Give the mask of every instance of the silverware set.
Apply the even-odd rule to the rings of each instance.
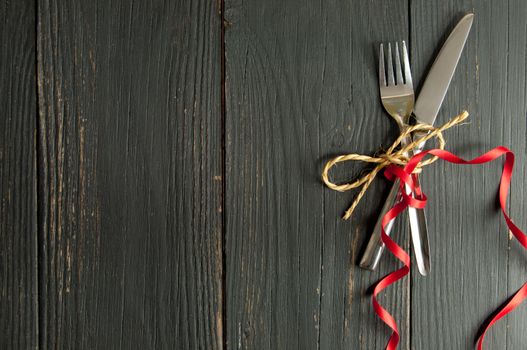
[[[387,44],[387,56],[384,55],[384,45],[380,44],[379,63],[379,84],[381,101],[385,110],[397,123],[401,131],[408,127],[412,114],[417,123],[433,125],[445,96],[472,25],[474,14],[467,14],[460,20],[443,45],[433,64],[414,105],[414,92],[406,43],[402,40],[400,53],[399,43],[395,43],[393,54],[391,44]],[[431,270],[428,228],[424,209],[419,209],[408,207],[410,229],[416,262],[420,273],[425,277]],[[360,267],[375,271],[384,250],[384,245],[381,239],[381,222],[383,217],[401,198],[399,180],[394,182],[377,221],[360,263]],[[385,228],[386,235],[390,235],[394,223],[393,219]],[[423,150],[424,144],[419,144],[408,157]],[[419,177],[415,174],[413,179],[419,189]],[[403,146],[410,143],[413,139],[409,138],[403,141]],[[415,138],[423,136],[413,134]],[[405,192],[410,195],[408,187]]]

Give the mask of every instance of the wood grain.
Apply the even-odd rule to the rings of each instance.
[[[376,273],[359,270],[357,264],[387,192],[387,181],[377,179],[349,222],[339,219],[354,195],[325,189],[319,175],[328,158],[347,152],[373,153],[390,144],[399,130],[382,109],[377,91],[378,43],[406,39],[409,45],[414,80],[419,88],[448,33],[463,14],[470,11],[476,14],[474,25],[438,119],[438,124],[466,108],[471,114],[470,124],[447,131],[448,149],[468,159],[500,144],[510,147],[518,154],[509,207],[514,221],[527,230],[523,190],[527,185],[527,32],[525,0],[417,1],[406,0],[292,1],[267,0],[91,1],[22,0],[14,2],[0,1],[0,107],[2,111],[0,141],[0,341],[1,349],[131,349],[383,349],[391,332],[373,313],[368,287],[399,264],[387,254]],[[430,203],[427,208],[432,250],[432,274],[424,279],[415,271],[379,298],[397,319],[402,337],[400,349],[473,349],[478,329],[488,315],[525,282],[527,253],[508,235],[495,198],[502,162],[477,167],[462,167],[438,162],[421,176]],[[524,305],[492,328],[484,348],[524,348],[526,314]],[[339,166],[331,175],[335,181],[344,181],[366,169],[361,163]],[[395,239],[409,249],[406,217],[397,223]]]
[[[221,25],[218,4],[210,1],[69,1],[39,0],[38,5],[38,83],[39,105],[39,185],[41,257],[40,314],[41,348],[110,349],[125,348],[218,349],[222,348],[222,189],[220,33]]]
[[[506,58],[507,72],[505,83],[507,92],[506,99],[506,113],[504,117],[511,124],[509,137],[506,145],[516,153],[516,168],[514,172],[509,205],[511,214],[514,221],[523,231],[527,230],[526,203],[527,197],[524,190],[527,186],[527,142],[526,138],[527,132],[527,72],[526,68],[527,56],[527,25],[525,19],[525,13],[527,13],[527,5],[526,1],[510,0],[507,7],[507,26],[505,31],[507,39],[507,54]],[[511,295],[518,290],[527,279],[527,270],[526,266],[527,254],[514,237],[509,242],[507,295]],[[524,331],[525,324],[527,324],[527,307],[523,305],[501,322],[506,323],[507,337],[506,349],[520,349],[525,346],[527,337]],[[506,232],[499,232],[500,236]]]
[[[362,349],[383,348],[390,334],[386,326],[376,319],[371,308],[370,295],[365,292],[380,277],[398,266],[392,257],[386,257],[377,273],[362,271],[356,265],[385,194],[386,182],[379,180],[364,199],[352,220],[345,222],[339,218],[351,201],[353,195],[332,192],[321,184],[320,175],[324,162],[338,153],[353,151],[372,153],[391,142],[397,132],[396,125],[382,112],[377,93],[377,54],[379,41],[408,39],[408,8],[401,1],[296,2],[227,0],[225,13],[226,97],[226,308],[227,348],[266,349]],[[409,347],[409,278],[388,291],[381,299],[398,319],[402,332],[402,348]],[[342,180],[364,169],[362,164],[339,168],[333,175]],[[407,235],[397,237],[406,245]]]
[[[0,88],[0,112],[0,194],[1,198],[0,213],[0,349],[38,349],[38,275],[36,181],[36,91],[35,66],[36,52],[35,29],[35,2],[25,1],[0,1]]]
[[[487,316],[503,302],[519,284],[519,280],[509,281],[512,276],[518,277],[522,258],[517,256],[515,265],[509,262],[507,230],[498,208],[496,193],[503,162],[498,161],[489,165],[474,167],[463,167],[442,163],[435,166],[424,174],[423,179],[429,198],[429,222],[433,266],[431,275],[424,279],[415,272],[412,281],[412,347],[416,349],[472,349],[479,329]],[[513,12],[521,11],[520,7],[503,3],[480,1],[435,1],[431,3],[411,2],[412,34],[412,59],[415,76],[422,81],[433,58],[451,29],[463,14],[470,11],[475,13],[474,25],[438,119],[438,124],[465,109],[471,113],[470,124],[448,132],[448,149],[468,159],[499,145],[512,146],[524,154],[525,120],[525,88],[514,91],[520,81],[525,82],[525,51],[515,49],[513,56],[509,54],[512,47],[525,47],[525,26],[520,17],[514,18]],[[520,323],[513,329],[503,320],[493,328],[486,340],[486,348],[521,348],[525,338]],[[518,191],[525,180],[522,171],[515,170],[521,181],[513,185]],[[520,309],[512,318],[525,321],[525,313]],[[522,212],[515,210],[512,216],[524,223]],[[511,204],[523,200],[523,194],[514,194]],[[507,333],[517,333],[513,339]]]

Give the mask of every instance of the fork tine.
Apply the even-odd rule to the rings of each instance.
[[[409,59],[408,55],[405,41],[402,41],[403,62],[404,67],[404,71],[405,83],[413,87],[412,79],[411,74]]]
[[[398,44],[396,41],[395,46],[395,66],[396,84],[399,85],[404,85],[404,83],[402,73],[400,57]]]
[[[379,55],[379,85],[385,87],[386,85],[385,64],[385,59],[383,49],[383,45],[381,42],[380,46]]]
[[[393,67],[392,52],[391,47],[391,43],[388,43],[388,55],[387,59],[388,71],[388,86],[392,86],[395,85]]]

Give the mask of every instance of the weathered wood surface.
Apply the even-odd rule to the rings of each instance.
[[[510,210],[516,224],[525,230],[527,226],[527,210],[526,197],[524,189],[527,188],[527,86],[527,25],[524,17],[527,12],[527,2],[520,0],[509,0],[507,12],[507,25],[503,30],[508,40],[507,53],[502,62],[507,63],[506,95],[504,96],[506,105],[504,118],[511,118],[510,133],[507,138],[508,143],[517,154],[517,165],[513,180],[513,192],[511,193]],[[522,247],[515,239],[509,242],[507,291],[508,296],[515,292],[526,278],[527,274],[527,255]],[[527,335],[522,330],[527,322],[527,310],[524,304],[517,312],[507,318],[507,349],[519,349],[524,348],[527,341]]]
[[[222,347],[222,317],[221,124],[220,20],[217,4],[209,1],[68,1],[40,0],[38,4],[38,66],[40,123],[39,198],[41,218],[39,229],[41,241],[40,336],[42,348],[97,349],[192,349],[217,349]]]
[[[355,264],[381,201],[381,195],[368,195],[351,221],[345,223],[339,218],[351,200],[351,194],[344,195],[329,191],[321,185],[320,174],[325,159],[339,152],[355,150],[370,153],[393,137],[396,125],[382,112],[377,96],[376,53],[380,40],[406,39],[408,34],[408,8],[399,1],[361,1],[306,3],[275,1],[226,1],[225,18],[228,25],[225,32],[226,79],[226,232],[227,348],[276,349],[369,349],[381,347],[390,333],[373,315],[366,289],[383,274],[397,266],[388,257],[377,273],[364,273]],[[408,348],[408,286],[407,281],[391,289],[383,300],[400,320],[404,347]],[[381,194],[384,187],[381,181],[370,191]]]
[[[448,148],[468,158],[499,144],[511,147],[518,155],[510,206],[514,222],[527,229],[523,189],[527,183],[526,3],[521,0],[489,1],[444,1],[378,0],[322,1],[104,1],[1,1],[0,101],[3,131],[0,137],[0,178],[1,348],[156,349],[383,349],[389,336],[388,328],[373,315],[368,287],[399,264],[387,255],[375,274],[358,269],[357,264],[386,193],[387,181],[377,180],[350,221],[339,219],[354,195],[333,192],[323,186],[319,177],[325,160],[342,152],[372,153],[390,144],[398,130],[381,108],[377,90],[378,43],[405,39],[409,43],[413,74],[418,87],[450,29],[466,11],[475,11],[475,24],[437,122],[466,109],[471,113],[470,124],[448,131]],[[401,349],[471,349],[483,319],[521,285],[527,274],[526,253],[508,236],[495,199],[502,162],[475,168],[436,163],[422,175],[429,200],[428,214],[432,252],[432,274],[424,279],[416,272],[381,295],[381,301],[395,316],[402,332]],[[523,331],[527,316],[524,306],[492,328],[485,348],[521,349],[527,340]],[[337,167],[332,176],[343,181],[365,169],[362,164]],[[407,224],[404,217],[397,225],[396,240],[408,248]]]
[[[35,6],[33,1],[22,0],[13,2],[0,1],[0,72],[0,236],[0,349],[29,349],[36,348],[38,344],[38,284],[36,188],[36,160],[35,141],[37,124],[36,119],[36,81],[35,56],[36,50],[35,23]]]
[[[411,296],[412,344],[413,349],[469,349],[473,347],[478,329],[491,312],[506,300],[525,280],[525,254],[515,239],[509,241],[506,226],[499,211],[496,196],[503,161],[497,161],[489,165],[473,167],[457,166],[443,163],[434,165],[422,177],[430,199],[428,210],[433,270],[429,277],[424,278],[413,272]],[[526,105],[525,74],[527,31],[524,19],[527,8],[525,2],[448,1],[429,3],[413,1],[411,5],[411,39],[413,71],[416,78],[422,81],[432,60],[450,30],[464,13],[472,11],[476,14],[473,28],[438,119],[439,123],[465,109],[471,113],[469,124],[448,131],[448,148],[468,159],[498,145],[510,146],[517,154],[519,166],[515,169],[511,203],[514,209],[511,213],[516,223],[526,229],[527,225],[522,207],[525,178],[525,160]],[[523,349],[527,340],[522,329],[527,319],[525,308],[521,307],[518,311],[495,325],[486,340],[486,349]]]

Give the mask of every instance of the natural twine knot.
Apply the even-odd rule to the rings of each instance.
[[[322,178],[327,187],[337,191],[344,192],[362,186],[361,190],[355,198],[349,209],[345,213],[343,218],[347,219],[351,216],[353,212],[379,171],[391,164],[395,164],[403,167],[408,163],[409,159],[408,154],[412,154],[412,150],[417,146],[433,138],[437,138],[439,149],[444,150],[445,142],[442,132],[464,121],[469,115],[467,111],[463,112],[438,128],[424,124],[418,124],[410,126],[403,130],[399,136],[386,152],[375,157],[357,154],[348,154],[339,156],[327,162],[322,173]],[[331,168],[337,164],[345,161],[360,161],[377,164],[369,173],[351,183],[335,184],[329,180],[328,173]],[[423,167],[431,164],[439,158],[435,156],[419,162],[413,173],[419,173]],[[417,137],[410,143],[404,145],[404,141],[414,133]],[[404,147],[397,149],[402,142]]]

